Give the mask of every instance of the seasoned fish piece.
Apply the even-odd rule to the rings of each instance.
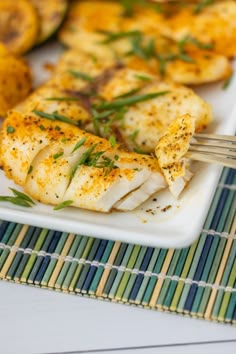
[[[138,91],[147,86],[150,82],[157,81],[159,82],[155,76],[148,73],[144,71],[139,70],[135,70],[128,68],[124,67],[114,72],[112,77],[100,87],[99,93],[100,97],[101,97],[107,101],[112,101],[124,95],[128,94],[132,95],[132,92]]]
[[[151,80],[145,81],[139,80],[139,72],[128,69],[122,69],[101,89],[100,93],[103,98],[112,101],[119,94],[124,94],[124,90],[128,92],[140,87],[141,83],[143,86],[137,94],[142,95],[157,92],[164,92],[165,94],[155,98],[129,106],[122,120],[114,123],[118,129],[123,141],[132,149],[139,149],[146,152],[150,152],[154,151],[157,142],[171,122],[177,117],[188,114],[195,118],[196,131],[202,131],[212,120],[212,111],[210,105],[197,95],[189,88],[183,86],[169,81],[159,81],[149,74],[148,78]]]
[[[236,56],[236,2],[232,0],[228,0],[224,1],[218,2],[205,7],[197,14],[193,11],[193,7],[188,8],[181,10],[174,16],[170,19],[168,24],[169,28],[168,33],[172,38],[179,40],[186,36],[186,35],[191,36],[204,43],[209,43],[214,45],[214,51],[230,58]]]
[[[24,186],[25,190],[36,199],[44,203],[57,204],[62,202],[66,190],[70,182],[70,173],[78,158],[77,154],[72,153],[73,148],[67,144],[63,143],[63,139],[49,145],[48,145],[39,152],[31,163],[30,173],[28,173]]]
[[[198,85],[208,83],[215,82],[229,78],[232,73],[232,68],[229,62],[225,56],[218,54],[213,51],[205,50],[187,49],[186,54],[190,59],[186,61],[179,59],[174,60],[170,61],[166,64],[165,73],[165,77],[177,83],[188,85]]]
[[[67,72],[71,70],[77,70],[86,73],[92,77],[96,76],[104,70],[114,65],[115,60],[114,54],[109,50],[105,51],[101,54],[100,52],[96,53],[96,52],[91,53],[86,51],[85,48],[81,49],[76,49],[72,48],[64,52],[60,57],[58,62],[55,67],[55,74],[59,73],[63,73]],[[87,83],[84,80],[83,83]]]
[[[189,169],[188,161],[184,156],[188,150],[190,145],[190,141],[194,133],[195,127],[194,128],[195,122],[194,118],[189,115],[184,115],[184,116],[176,118],[172,123],[167,129],[165,133],[161,138],[156,146],[155,153],[162,171],[165,177],[170,189],[171,193],[176,197],[178,197],[184,188],[186,184],[192,176],[192,174]]]
[[[7,116],[3,123],[1,131],[1,145],[0,143],[1,161],[5,172],[8,178],[13,179],[18,184],[24,186],[30,168],[34,159],[39,152],[53,141],[63,138],[64,134],[61,130],[56,129],[57,122],[52,126],[52,122],[45,119],[41,119],[33,114],[29,115],[24,115],[19,112],[13,111],[9,111]],[[68,129],[73,126],[68,125]],[[50,130],[50,136],[48,133]]]
[[[113,61],[118,59],[131,68],[150,71],[162,78],[169,78],[173,81],[190,85],[196,85],[225,79],[229,77],[232,71],[231,65],[225,56],[223,52],[217,53],[213,50],[205,50],[210,46],[206,46],[204,40],[203,43],[192,38],[191,46],[182,43],[186,38],[175,36],[171,29],[173,23],[149,6],[134,6],[131,16],[123,16],[123,9],[120,4],[113,2],[90,1],[84,2],[83,1],[74,3],[67,21],[60,32],[59,39],[72,48],[82,50],[94,55],[104,56],[104,59],[113,56]],[[105,18],[104,21],[98,20],[90,21],[98,16],[97,14],[107,7],[109,19]],[[185,33],[191,38],[191,33]],[[195,13],[193,17],[195,20]]]
[[[232,68],[228,59],[222,54],[217,53],[212,49],[210,45],[198,41],[191,37],[185,37],[178,41],[162,36],[159,34],[154,32],[151,36],[140,36],[140,39],[135,40],[139,43],[134,45],[138,48],[132,48],[132,44],[131,42],[129,52],[134,54],[127,56],[121,54],[122,59],[126,66],[134,69],[150,71],[161,79],[169,79],[175,82],[190,85],[201,85],[199,84],[214,82],[228,78],[232,72]],[[148,52],[147,48],[152,45],[153,49]]]
[[[124,16],[121,22],[121,31],[127,32],[134,31],[140,31],[146,35],[161,34],[166,32],[166,26],[168,25],[166,19],[161,10],[161,8],[155,7],[154,1],[153,3],[146,3],[147,6],[140,4],[133,7],[132,16]]]
[[[134,153],[129,153],[121,150],[118,145],[114,147],[105,139],[93,135],[81,130],[73,125],[62,122],[48,120],[33,115],[24,115],[15,111],[11,111],[5,121],[1,133],[1,152],[3,168],[7,176],[24,187],[26,192],[34,198],[45,203],[56,205],[71,199],[73,206],[106,212],[112,209],[117,202],[131,192],[145,186],[146,193],[134,203],[130,203],[131,210],[154,193],[166,186],[156,158],[149,156],[144,156]],[[148,190],[149,179],[151,186]]]
[[[97,56],[95,60],[90,54],[80,51],[70,50],[62,55],[58,63],[55,67],[54,74],[45,84],[35,90],[29,97],[14,108],[15,110],[26,113],[30,113],[34,110],[42,111],[49,114],[55,112],[62,115],[66,115],[70,119],[80,123],[83,127],[88,120],[91,120],[91,114],[89,111],[89,97],[100,84],[112,77],[114,71],[116,71],[116,63],[113,56],[99,57]]]
[[[86,166],[82,166],[77,171],[62,200],[74,200],[72,205],[92,210],[107,212],[113,207],[116,209],[121,209],[114,204],[131,191],[138,189],[151,177],[152,173],[145,168],[135,169],[119,168],[113,169],[110,173],[105,176],[103,172],[99,169]],[[155,188],[149,194],[145,196],[145,201],[151,195],[164,187],[163,177],[159,173],[155,184]],[[129,209],[130,210],[134,209],[137,205],[131,205]],[[142,203],[142,199],[138,205]]]
[[[122,20],[122,7],[119,3],[104,1],[79,1],[72,4],[69,14],[65,23],[59,33],[59,38],[65,45],[80,49],[86,46],[86,51],[94,52],[102,38],[98,31],[110,31],[114,32],[120,31],[119,21]]]
[[[91,120],[91,115],[84,107],[79,100],[70,100],[70,96],[69,96],[64,92],[62,87],[55,85],[50,82],[39,88],[24,101],[16,106],[13,110],[26,114],[31,114],[35,110],[40,112],[44,112],[50,114],[56,112],[61,115],[65,116],[79,125],[84,125]]]
[[[161,182],[160,180],[160,176],[156,174],[152,174],[148,179],[146,182],[144,182],[140,188],[136,189],[129,193],[115,204],[113,208],[124,211],[131,210],[135,209],[137,207],[143,202],[148,199],[149,196],[154,194],[156,189],[156,184]]]

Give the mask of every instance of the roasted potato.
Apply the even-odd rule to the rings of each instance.
[[[8,109],[12,108],[16,104],[22,100],[28,95],[31,90],[32,86],[32,78],[31,71],[28,65],[22,60],[18,58],[11,56],[0,56],[0,117],[4,117]]]
[[[39,27],[39,23],[37,14],[35,9],[29,1],[25,0],[19,0],[15,1],[9,0],[0,0],[0,42],[3,42],[10,52],[17,55],[22,54],[28,51],[35,44],[38,33]]]

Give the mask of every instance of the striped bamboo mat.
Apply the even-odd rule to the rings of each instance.
[[[224,169],[202,232],[198,240],[190,247],[182,249],[164,249],[141,246],[71,234],[3,221],[0,224],[0,278],[18,283],[23,283],[75,294],[79,294],[157,309],[175,312],[188,315],[232,324],[236,324],[236,234],[236,170]]]

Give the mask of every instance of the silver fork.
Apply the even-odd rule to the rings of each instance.
[[[220,164],[224,166],[236,169],[236,136],[221,135],[207,134],[194,134],[194,138],[186,155],[185,156],[191,159],[205,162],[209,163],[213,163]]]

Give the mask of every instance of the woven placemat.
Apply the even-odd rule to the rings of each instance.
[[[76,235],[25,225],[4,221],[0,221],[0,275],[1,279],[70,293],[83,295],[151,308],[179,313],[232,324],[236,323],[236,186],[236,170],[224,169],[203,229],[199,238],[191,247],[180,249],[162,249],[98,239],[81,235]]]

